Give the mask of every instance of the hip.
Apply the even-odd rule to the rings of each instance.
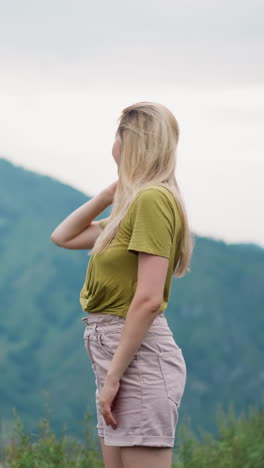
[[[153,321],[146,333],[140,345],[122,378],[122,382],[126,384],[131,388],[137,387],[147,395],[152,388],[157,392],[166,389],[167,395],[179,407],[186,381],[187,370],[181,347],[175,341],[167,320],[164,313],[160,313]],[[85,342],[85,346],[90,357],[98,380],[102,384],[109,368],[113,357],[120,341],[120,337],[125,323],[125,318],[108,314],[98,313],[81,319],[87,324],[83,336]]]
[[[110,355],[114,356],[115,348],[118,346],[120,334],[121,334],[127,318],[111,314],[97,313],[91,313],[81,319],[86,325],[84,332],[83,338],[91,337],[91,339],[95,338],[99,338],[100,343]],[[181,347],[176,342],[164,313],[163,312],[156,316],[145,334],[140,347],[134,357],[136,360],[138,353],[174,354],[178,354],[183,356]]]

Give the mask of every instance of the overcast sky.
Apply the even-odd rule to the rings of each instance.
[[[178,147],[176,175],[184,198],[192,229],[195,233],[231,242],[254,242],[264,246],[263,196],[264,154],[264,1],[187,1],[134,1],[129,3],[122,1],[100,2],[74,1],[0,0],[0,155],[19,165],[56,178],[92,196],[117,179],[117,168],[111,153],[117,119],[123,107],[142,100],[161,102],[173,112],[180,125],[180,138]]]

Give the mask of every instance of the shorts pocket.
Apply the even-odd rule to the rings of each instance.
[[[84,335],[83,340],[84,338],[84,345],[88,355],[89,355],[89,356],[92,361],[92,357],[90,349],[89,335],[85,334],[87,335]]]
[[[120,337],[121,333],[119,332],[120,333],[106,334],[99,334],[98,337],[98,342],[99,346],[103,352],[112,358],[114,355],[120,341]],[[136,360],[136,354],[135,354],[132,360],[132,361]]]
[[[179,407],[184,392],[186,380],[186,366],[184,358],[182,354],[181,347],[180,349],[170,352],[162,353],[159,355],[159,359],[168,398],[171,400]]]
[[[100,334],[99,336],[98,334],[98,343],[100,347],[103,351],[106,354],[111,357],[114,355],[116,347],[115,348],[111,339],[109,343],[109,334],[108,336],[108,340],[106,339],[106,335],[104,335]]]

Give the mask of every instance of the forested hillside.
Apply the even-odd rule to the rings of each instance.
[[[84,315],[79,302],[79,293],[83,283],[88,260],[87,250],[73,251],[57,247],[50,241],[50,233],[69,213],[89,199],[86,195],[50,177],[41,175],[16,166],[0,158],[0,306],[1,310],[0,333],[0,418],[11,425],[13,419],[12,408],[16,407],[27,427],[32,428],[44,413],[47,397],[53,413],[52,420],[54,429],[59,432],[63,423],[67,423],[69,430],[77,434],[83,433],[80,426],[85,411],[90,408],[95,425],[94,378],[90,363],[83,344],[84,323],[80,320]],[[239,411],[251,404],[263,406],[263,394],[264,374],[263,365],[264,343],[263,337],[264,321],[263,307],[264,301],[264,249],[254,244],[231,244],[196,235],[191,271],[183,278],[173,280],[169,306],[165,312],[176,341],[182,348],[187,366],[187,381],[185,394],[182,400],[180,419],[184,416],[190,418],[194,431],[200,427],[214,432],[216,426],[215,415],[217,402],[221,402],[225,409],[231,400]],[[108,209],[99,218],[110,214]]]

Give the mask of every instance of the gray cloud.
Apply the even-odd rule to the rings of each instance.
[[[173,1],[143,1],[135,0],[130,3],[120,1],[96,2],[62,0],[41,2],[25,0],[0,0],[0,58],[6,72],[13,72],[21,68],[36,71],[44,76],[51,75],[60,79],[76,79],[80,82],[117,83],[141,84],[146,82],[178,85],[185,84],[193,86],[197,84],[206,86],[263,83],[264,75],[263,55],[264,35],[263,21],[264,15],[264,3],[260,1],[223,1],[218,4],[209,0],[177,2]]]

